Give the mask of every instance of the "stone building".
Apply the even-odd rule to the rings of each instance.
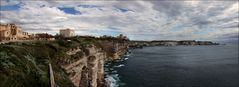
[[[71,37],[75,36],[75,31],[71,29],[61,29],[60,31],[60,35],[64,37]]]
[[[14,24],[9,24],[3,25],[5,24],[0,24],[0,41],[6,41],[21,40],[25,40],[29,39],[30,34],[29,36],[28,32],[26,32],[22,31],[20,27],[19,27]]]

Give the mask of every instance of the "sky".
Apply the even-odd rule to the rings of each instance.
[[[238,40],[239,24],[239,9],[237,0],[209,0],[211,1],[203,0],[134,0],[129,0],[131,1],[123,0],[76,0],[72,1],[56,0],[58,1],[50,0],[51,1],[38,0],[34,1],[30,0],[0,0],[0,24],[14,23],[22,27],[23,30],[32,33],[46,33],[55,34],[59,33],[59,29],[71,28],[75,30],[77,35],[91,35],[98,36],[107,35],[116,36],[120,34],[123,34],[127,36],[132,40],[199,40],[226,41],[231,40],[233,41]]]

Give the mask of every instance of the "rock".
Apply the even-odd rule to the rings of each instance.
[[[67,72],[69,74],[68,76],[72,82],[76,87],[103,87],[104,85],[104,63],[109,60],[110,56],[107,56],[107,52],[101,48],[97,48],[97,47],[93,45],[94,46],[88,46],[87,48],[83,49],[79,49],[67,51],[67,54],[70,55],[77,55],[75,54],[79,51],[83,51],[85,55],[81,56],[83,57],[78,59],[80,60],[74,61],[72,62],[74,63],[70,63],[63,66],[62,64],[62,66]],[[122,45],[123,46],[118,46],[119,50],[118,48],[116,52],[114,52],[111,60],[114,59],[119,59],[120,57],[121,56],[125,54],[128,48]]]

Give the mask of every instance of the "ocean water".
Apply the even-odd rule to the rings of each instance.
[[[109,62],[105,64],[106,80],[108,82],[108,86],[113,87],[239,87],[238,56],[238,45],[220,45],[218,46],[185,46],[163,47],[146,47],[142,49],[137,49],[131,50],[131,53],[127,55],[120,60],[112,61],[114,62]]]

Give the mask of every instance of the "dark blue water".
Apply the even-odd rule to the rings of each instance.
[[[238,46],[220,45],[222,46],[187,46],[165,47],[148,47],[141,49],[136,49],[132,50],[130,55],[123,58],[128,58],[128,60],[124,59],[125,60],[119,60],[116,62],[109,63],[106,65],[106,69],[108,79],[112,83],[111,87],[239,87],[238,82],[239,84],[238,59]]]

